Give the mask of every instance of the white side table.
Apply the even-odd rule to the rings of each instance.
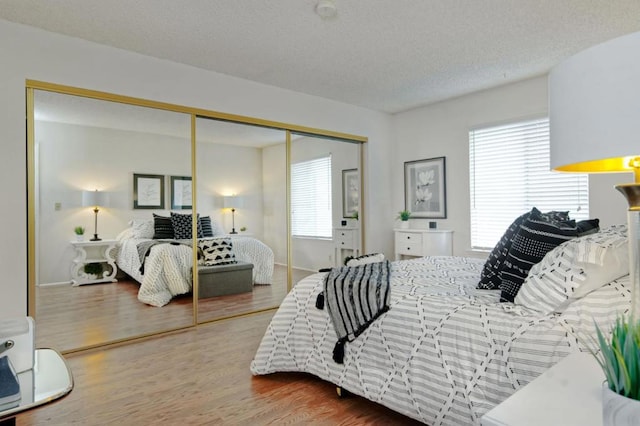
[[[112,239],[107,239],[98,241],[70,241],[76,252],[76,256],[73,262],[71,271],[72,279],[72,285],[77,286],[87,284],[91,284],[113,282],[118,282],[115,278],[117,271],[117,267],[113,256],[116,248],[117,241]],[[90,263],[98,263],[103,265],[103,271],[95,277],[84,272],[84,266]]]
[[[395,259],[399,260],[404,256],[453,256],[453,241],[452,239],[453,231],[449,230],[417,229],[394,229],[395,237]]]
[[[551,425],[574,426],[602,426],[602,384],[605,378],[603,373],[593,356],[587,353],[575,353],[568,356],[484,415],[481,419],[481,426],[530,426]]]
[[[360,256],[360,252],[359,229],[354,227],[341,227],[339,228],[334,228],[334,238],[333,236],[335,254],[334,259],[335,266],[341,266],[343,263],[343,250],[349,250],[354,257]]]

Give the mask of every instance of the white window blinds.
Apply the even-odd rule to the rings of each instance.
[[[292,236],[303,237],[332,238],[332,203],[331,190],[332,186],[331,173],[331,155],[319,158],[291,164],[291,199],[292,221]]]
[[[561,173],[550,171],[549,160],[549,118],[544,118],[473,130],[469,132],[471,217],[471,247],[481,249],[492,248],[515,218],[535,207],[544,212],[552,210],[569,211],[571,219],[582,220],[588,218],[588,178],[586,174]]]

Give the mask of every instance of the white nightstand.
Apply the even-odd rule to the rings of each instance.
[[[399,260],[404,256],[452,256],[453,252],[452,247],[453,243],[452,238],[453,231],[447,230],[419,229],[394,229],[395,235],[395,259]]]
[[[484,415],[481,420],[481,426],[538,426],[542,425],[583,426],[602,426],[602,384],[605,378],[603,373],[593,356],[587,353],[574,353],[564,359]]]
[[[334,249],[335,253],[334,262],[336,266],[342,266],[344,260],[342,252],[344,250],[350,251],[352,256],[356,257],[360,255],[359,228],[350,227],[343,227],[339,228],[334,228]]]
[[[70,242],[76,251],[76,257],[73,261],[71,272],[72,278],[72,285],[77,286],[87,284],[91,284],[113,282],[117,282],[115,276],[117,272],[117,267],[113,256],[116,248],[117,241],[108,239],[97,241],[72,241]],[[84,266],[90,263],[99,263],[103,265],[103,272],[96,277],[92,277],[84,272]]]

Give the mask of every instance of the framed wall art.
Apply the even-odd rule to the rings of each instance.
[[[171,192],[171,209],[192,209],[192,178],[183,176],[170,176]]]
[[[405,209],[411,213],[411,218],[446,218],[446,176],[445,157],[434,158],[405,162],[404,167]]]
[[[342,196],[343,218],[357,218],[359,210],[359,195],[360,189],[358,169],[348,169],[346,170],[342,170]]]
[[[133,209],[164,209],[164,175],[144,174],[140,174],[134,173],[133,178]]]

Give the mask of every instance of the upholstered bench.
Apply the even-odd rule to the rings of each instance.
[[[199,299],[225,295],[249,292],[253,291],[253,264],[244,262],[238,262],[233,264],[210,266],[198,266],[198,281],[199,285],[198,296]]]

